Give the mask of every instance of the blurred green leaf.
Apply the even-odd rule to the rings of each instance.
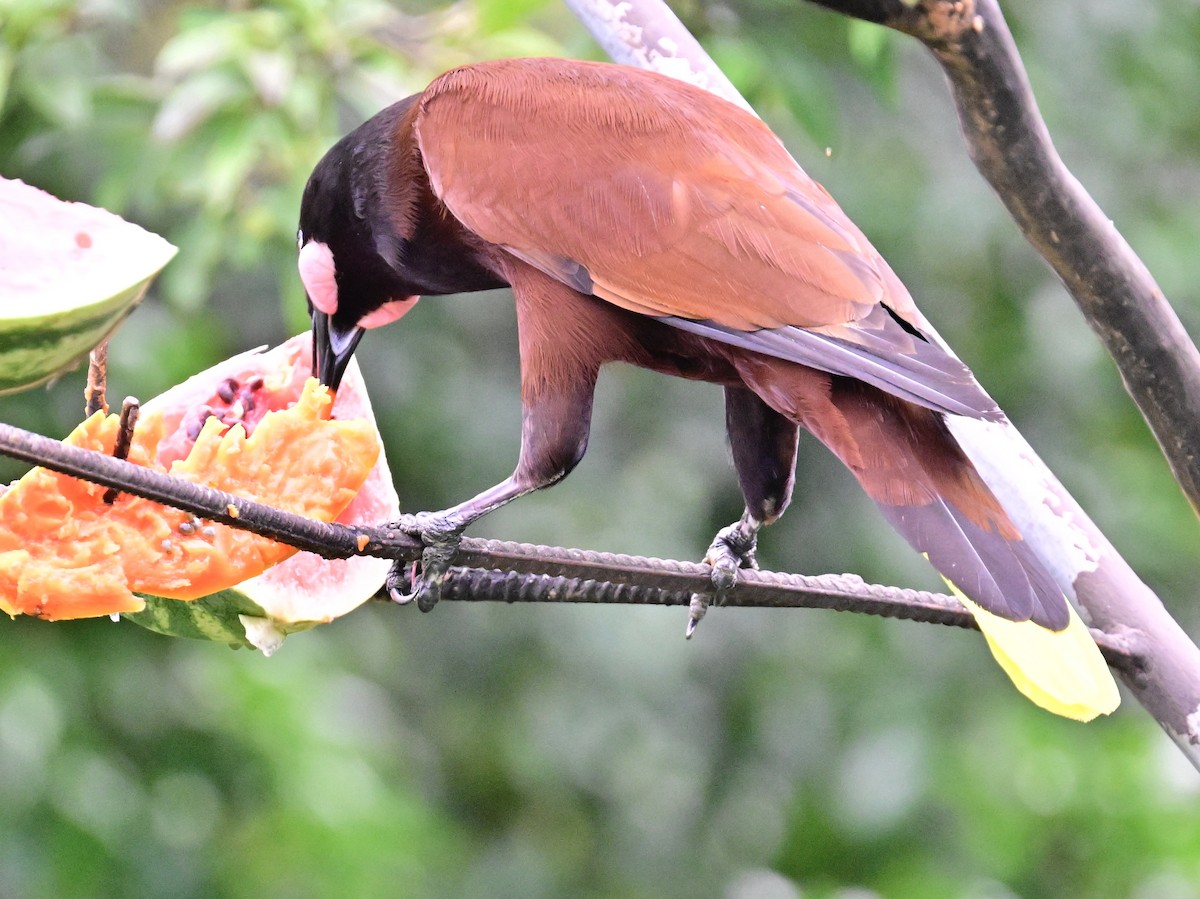
[[[535,12],[549,6],[549,0],[480,0],[476,5],[480,32],[484,35],[492,35],[511,28],[527,20]]]
[[[197,216],[171,232],[171,238],[182,249],[174,264],[167,269],[160,281],[160,285],[164,293],[183,310],[194,310],[207,301],[212,285],[213,271],[220,263],[223,247],[223,238],[203,217]]]
[[[812,140],[819,145],[828,145],[833,142],[838,130],[837,112],[828,101],[831,86],[825,73],[802,57],[773,60],[771,64],[775,79],[786,79],[787,86],[781,90],[777,88],[786,107]]]
[[[208,70],[221,63],[237,60],[251,48],[244,18],[240,16],[221,14],[214,10],[195,8],[181,20],[181,30],[166,42],[157,55],[155,67],[158,74],[171,78],[177,78]]]
[[[264,150],[269,145],[257,140],[248,139],[256,129],[251,125],[230,119],[206,129],[208,151],[203,172],[203,178],[206,192],[205,205],[219,212],[226,212],[233,204]]]
[[[156,139],[165,143],[176,142],[209,119],[216,113],[232,106],[245,104],[249,94],[249,87],[244,80],[222,68],[204,72],[181,83],[166,96],[157,113],[152,128],[152,133]]]
[[[0,110],[4,109],[8,96],[9,88],[16,62],[14,49],[6,45],[0,43]]]
[[[278,52],[256,52],[248,55],[243,62],[245,70],[261,101],[266,105],[273,106],[282,103],[286,97],[295,76],[295,60],[286,54]]]
[[[847,24],[847,46],[853,61],[865,69],[876,67],[881,60],[888,44],[890,31],[883,26],[851,18]]]
[[[725,37],[716,37],[705,47],[723,72],[743,94],[751,96],[757,93],[762,83],[766,79],[769,68],[760,50],[744,41]]]
[[[35,109],[58,127],[72,128],[83,124],[90,116],[92,90],[89,77],[95,69],[94,51],[90,42],[82,36],[70,36],[63,40],[28,46],[22,52],[21,64],[16,74],[22,95]]]

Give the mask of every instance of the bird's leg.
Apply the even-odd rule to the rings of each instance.
[[[763,525],[747,509],[738,521],[720,530],[708,548],[704,561],[713,568],[711,579],[715,589],[719,592],[732,588],[737,580],[737,573],[740,568],[758,569],[756,554],[757,535]]]
[[[738,569],[743,568],[758,569],[756,554],[757,535],[762,525],[747,509],[739,520],[719,531],[707,551],[703,561],[712,567],[710,578],[714,589],[712,595],[701,593],[693,594],[689,605],[689,616],[685,636],[690,638],[712,602],[720,604],[726,592],[736,584]]]
[[[463,503],[439,512],[423,512],[402,515],[400,519],[388,525],[421,540],[425,545],[420,562],[406,570],[404,563],[398,562],[390,570],[385,586],[390,597],[398,603],[406,604],[415,600],[422,611],[430,611],[440,598],[442,583],[465,529],[473,522],[510,501],[543,485],[535,484],[531,486],[523,482],[515,475]]]
[[[770,407],[753,391],[744,387],[727,387],[725,391],[727,431],[732,457],[746,505],[744,513],[738,521],[718,532],[707,552],[705,561],[712,566],[713,595],[695,594],[691,599],[686,635],[690,637],[712,601],[720,602],[726,592],[735,585],[739,568],[758,568],[755,555],[758,530],[778,518],[789,503],[792,491],[798,435],[798,425]]]
[[[465,502],[440,512],[405,515],[392,526],[422,540],[425,546],[419,568],[406,572],[401,562],[393,567],[385,584],[390,598],[403,604],[415,600],[422,611],[431,610],[440,597],[441,586],[464,529],[479,518],[521,496],[555,483],[565,477],[583,457],[589,436],[593,396],[599,365],[552,365],[555,377],[545,377],[548,354],[555,352],[556,344],[540,344],[529,348],[522,339],[522,436],[520,456],[514,475]]]

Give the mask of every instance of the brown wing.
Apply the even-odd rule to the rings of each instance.
[[[920,335],[926,325],[903,286],[831,197],[799,168],[773,134],[756,118],[700,89],[651,73],[612,65],[545,59],[496,61],[454,70],[435,81],[424,93],[414,127],[433,190],[465,227],[562,281],[625,308],[764,353],[867,381],[920,404],[968,415],[991,415],[996,408],[960,362]]]

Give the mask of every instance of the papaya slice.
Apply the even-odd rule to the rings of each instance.
[[[137,593],[188,601],[232,587],[295,555],[296,549],[242,530],[193,519],[191,514],[123,493],[111,504],[103,503],[104,487],[36,467],[0,496],[0,608],[11,615],[26,614],[52,620],[141,612],[146,602]],[[130,461],[312,518],[331,521],[351,504],[382,455],[373,419],[330,417],[335,398],[307,374],[311,369],[308,335],[301,335],[270,352],[236,356],[144,405],[129,455]],[[98,413],[84,422],[65,440],[73,445],[111,453],[118,429],[118,416]]]
[[[141,299],[153,278],[173,257],[177,249],[162,238],[102,209],[63,201],[20,181],[0,177],[0,395],[36,386],[73,367],[121,323]]]

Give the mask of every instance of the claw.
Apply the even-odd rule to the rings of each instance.
[[[747,513],[740,520],[718,532],[707,552],[704,561],[712,567],[710,577],[714,590],[713,595],[693,594],[689,604],[689,616],[684,638],[690,639],[712,603],[720,606],[726,592],[735,586],[740,568],[758,568],[756,553],[757,534],[761,525]]]
[[[741,520],[719,531],[709,548],[705,560],[713,567],[712,578],[715,588],[719,590],[731,588],[736,582],[738,570],[742,568],[757,568],[756,550],[758,525],[744,516]]]
[[[453,516],[436,513],[417,513],[403,516],[391,526],[421,540],[425,545],[420,562],[406,563],[396,562],[389,573],[385,585],[389,597],[399,604],[409,604],[415,600],[417,607],[424,612],[431,611],[440,599],[442,587],[452,559],[457,550],[465,524]]]
[[[691,639],[699,623],[703,618],[707,612],[710,602],[709,597],[703,594],[692,594],[689,606],[689,616],[685,632],[685,639]]]
[[[418,562],[407,563],[402,561],[397,561],[392,565],[385,582],[385,589],[390,599],[398,604],[403,605],[409,604],[417,596],[415,586],[418,580]]]

